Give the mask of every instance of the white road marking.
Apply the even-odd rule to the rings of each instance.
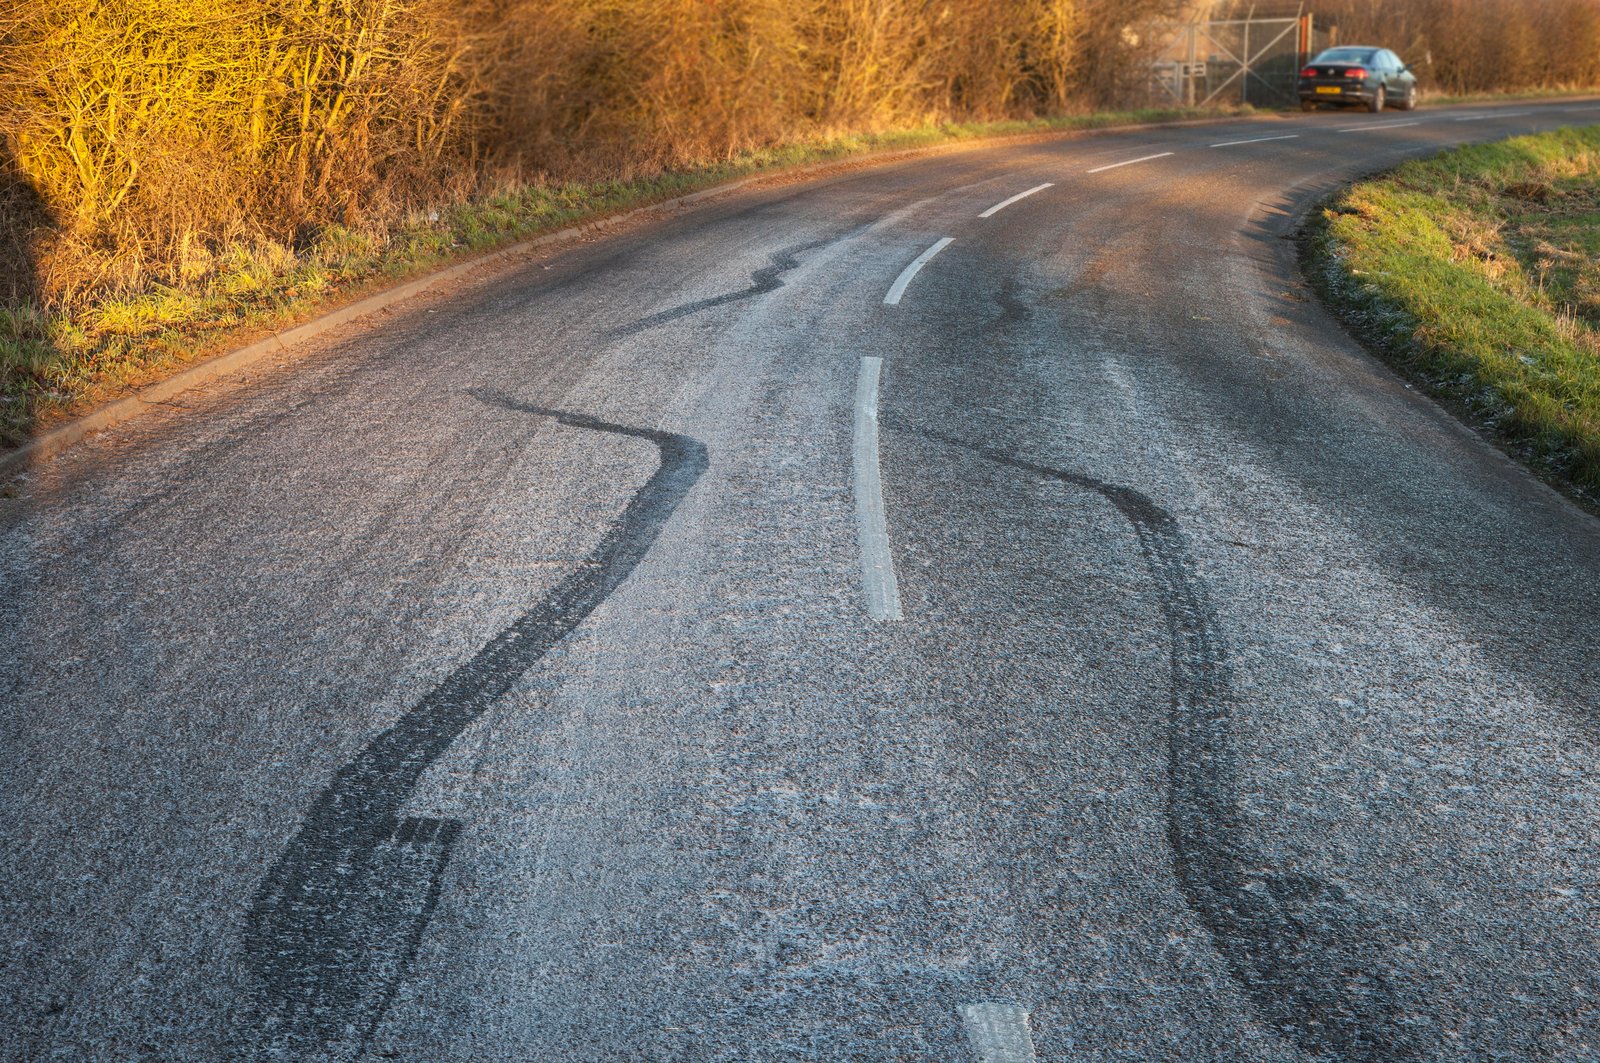
[[[1340,133],[1365,132],[1414,126],[1422,124],[1421,120],[1402,122],[1388,122],[1380,124],[1365,125],[1358,127],[1348,127],[1336,131]]]
[[[1533,113],[1528,111],[1521,112],[1498,112],[1491,114],[1478,115],[1454,118],[1453,121],[1462,122],[1477,121],[1498,118],[1523,116]]]
[[[1095,174],[1122,167],[1171,156],[1174,152],[1164,152],[1156,154],[1149,155],[1091,169],[1085,172]]]
[[[853,455],[854,489],[863,578],[869,617],[882,621],[900,621],[903,615],[887,530],[879,460],[878,397],[882,360],[876,357],[864,357],[861,362],[856,393]]]
[[[886,305],[898,305],[910,282],[929,261],[953,242],[953,238],[945,237],[938,241],[919,256],[901,272],[884,299]]]
[[[1298,138],[1299,134],[1283,135],[1224,142],[1210,145],[1211,148],[1219,148]]]
[[[1053,186],[1053,183],[1045,183],[1013,196],[991,207],[980,214],[979,218],[987,218],[991,217],[1007,207],[1023,199]]]
[[[1030,1014],[1020,1006],[995,1003],[977,1003],[962,1007],[961,1011],[970,1045],[978,1063],[1035,1063],[1037,1057],[1028,1024]]]

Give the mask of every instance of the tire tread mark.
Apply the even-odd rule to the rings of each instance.
[[[438,902],[443,873],[461,825],[457,821],[399,816],[425,770],[533,665],[586,619],[630,574],[651,549],[665,524],[709,464],[705,445],[684,435],[612,424],[584,415],[522,404],[502,396],[473,392],[484,403],[554,420],[561,425],[651,441],[659,452],[659,465],[586,559],[552,588],[544,598],[495,636],[343,767],[313,802],[298,831],[265,877],[246,919],[243,954],[261,989],[240,1055],[270,1054],[340,1058],[360,1054],[392,1000]]]
[[[786,247],[772,253],[768,265],[751,273],[751,284],[744,289],[675,306],[619,327],[610,334],[614,338],[627,338],[670,322],[716,307],[770,293],[784,286],[782,275],[800,267],[799,255],[824,248],[860,234],[867,227],[861,226],[844,233],[835,234],[819,240]]]
[[[1397,986],[1380,969],[1377,960],[1399,937],[1377,914],[1353,902],[1338,884],[1304,872],[1260,870],[1270,862],[1247,849],[1238,794],[1238,761],[1231,734],[1235,700],[1226,643],[1179,521],[1139,490],[1029,461],[1005,450],[974,444],[887,416],[883,425],[968,452],[989,461],[1095,492],[1130,523],[1158,592],[1170,645],[1167,838],[1180,891],[1211,937],[1230,974],[1262,1018],[1308,1053],[1345,1060],[1388,1061],[1423,1058],[1438,1034],[1416,993]]]

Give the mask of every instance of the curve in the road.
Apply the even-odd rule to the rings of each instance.
[[[1229,970],[1263,1018],[1309,1053],[1345,1060],[1388,1061],[1420,1058],[1426,1054],[1428,1026],[1421,1009],[1370,960],[1397,942],[1396,929],[1349,897],[1338,884],[1302,871],[1272,869],[1273,857],[1253,852],[1245,841],[1237,784],[1237,760],[1231,732],[1235,699],[1226,644],[1179,521],[1150,498],[1134,488],[1051,467],[897,421],[892,426],[1023,472],[1091,491],[1115,508],[1133,528],[1159,596],[1169,637],[1171,664],[1169,735],[1168,839],[1180,890],[1206,928]]]
[[[263,1048],[339,1056],[357,1051],[379,1022],[414,954],[438,899],[441,880],[459,825],[457,821],[400,817],[402,808],[426,769],[534,664],[579,625],[630,575],[709,463],[705,445],[687,436],[608,423],[588,416],[526,405],[501,396],[478,394],[482,401],[572,427],[648,440],[659,450],[659,465],[589,556],[535,605],[485,645],[339,771],[313,803],[299,831],[264,880],[246,921],[245,954],[263,989],[258,1020],[244,1033],[246,1053]]]

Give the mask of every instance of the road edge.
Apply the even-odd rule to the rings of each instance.
[[[1360,350],[1494,457],[1521,472],[1552,498],[1588,516],[1600,518],[1600,496],[1587,491],[1562,473],[1530,458],[1526,446],[1507,436],[1491,421],[1455,395],[1442,389],[1406,354],[1413,340],[1400,338],[1363,316],[1359,308],[1337,291],[1336,271],[1346,281],[1350,277],[1332,251],[1326,212],[1352,189],[1366,182],[1382,179],[1398,170],[1401,164],[1368,169],[1350,178],[1317,188],[1293,222],[1291,256],[1295,271],[1326,314],[1350,337]],[[1420,159],[1434,158],[1454,148],[1446,148]]]

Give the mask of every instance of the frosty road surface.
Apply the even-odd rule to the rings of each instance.
[[[1590,1059],[1599,1057],[1600,527],[1370,359],[1310,297],[1296,271],[1295,221],[1316,198],[1356,174],[1447,146],[1596,119],[1571,101],[1373,116],[1318,114],[987,146],[737,191],[356,324],[284,366],[194,393],[30,470],[0,496],[1,796],[0,1060],[1213,1060]]]

